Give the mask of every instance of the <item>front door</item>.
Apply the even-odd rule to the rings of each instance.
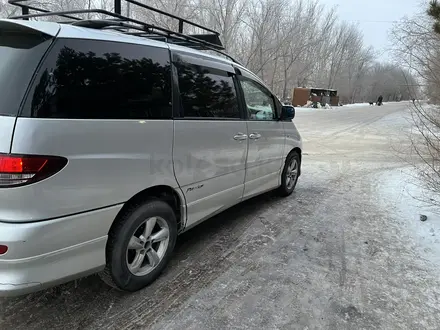
[[[277,115],[275,99],[269,90],[256,81],[246,77],[240,76],[240,83],[243,91],[245,104],[247,112],[247,130],[249,139],[248,154],[246,165],[246,172],[244,198],[248,198],[258,194],[272,189],[278,186],[282,165],[282,158],[285,141],[283,123],[277,119]]]
[[[186,198],[188,220],[186,226],[190,227],[207,218],[241,201],[244,187],[246,157],[248,145],[247,140],[247,127],[240,110],[235,85],[234,70],[231,65],[209,61],[203,58],[182,54],[174,55],[174,65],[177,71],[179,87],[180,111],[180,117],[175,119],[173,160],[176,179],[181,187]]]

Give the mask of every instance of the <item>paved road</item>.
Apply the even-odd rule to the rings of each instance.
[[[413,219],[405,219],[382,193],[385,173],[396,173],[404,164],[397,153],[408,148],[405,137],[411,125],[404,120],[406,104],[386,104],[382,107],[359,107],[325,111],[299,110],[295,121],[305,140],[303,174],[295,194],[284,200],[269,193],[246,202],[208,221],[179,238],[176,256],[162,277],[146,290],[130,295],[110,290],[94,276],[39,293],[19,298],[0,300],[0,329],[222,329],[439,329],[440,266],[429,259],[403,224]]]

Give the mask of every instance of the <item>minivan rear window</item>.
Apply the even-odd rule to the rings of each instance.
[[[105,119],[172,119],[171,95],[171,74],[169,54],[168,49],[142,45],[105,41],[72,39],[58,39],[42,66],[29,93],[28,99],[20,116],[38,118],[77,119],[91,119],[96,120]]]
[[[51,42],[48,37],[40,33],[32,32],[27,33],[22,30],[18,31],[2,28],[0,31],[0,115],[15,116],[18,114],[19,108],[27,88],[34,73],[40,61],[49,47]]]

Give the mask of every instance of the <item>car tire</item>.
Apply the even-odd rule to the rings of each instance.
[[[109,285],[120,290],[132,292],[142,289],[157,279],[167,264],[174,249],[177,236],[177,225],[175,213],[168,203],[160,200],[152,200],[130,206],[118,217],[109,234],[106,251],[106,268],[99,274],[103,281]]]
[[[281,175],[281,184],[278,190],[279,195],[286,197],[292,194],[296,186],[299,176],[301,163],[299,153],[293,152],[288,155]]]

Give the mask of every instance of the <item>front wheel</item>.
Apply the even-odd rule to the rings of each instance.
[[[278,190],[279,194],[282,196],[289,196],[294,190],[297,183],[300,171],[300,157],[298,153],[294,152],[289,154],[286,160],[284,168],[281,177],[281,185]]]
[[[177,236],[176,217],[172,208],[165,202],[158,200],[152,200],[128,208],[119,218],[109,234],[109,240],[107,244],[107,264],[105,270],[100,274],[102,279],[111,286],[126,291],[136,291],[148,285],[158,277],[168,262],[174,248]]]

